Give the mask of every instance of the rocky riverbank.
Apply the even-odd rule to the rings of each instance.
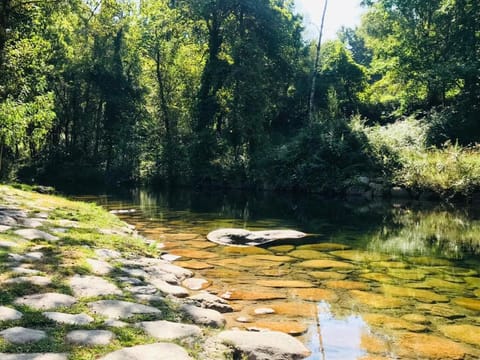
[[[195,276],[194,272],[172,264],[158,243],[138,235],[135,229],[97,206],[68,200],[58,197],[23,191],[6,186],[0,186],[0,282],[2,289],[0,297],[0,358],[7,360],[28,360],[141,359],[170,360],[199,359],[204,360],[237,359],[244,355],[249,359],[303,359],[310,353],[302,343],[287,334],[272,331],[252,332],[236,330],[224,330],[225,319],[222,314],[233,310],[225,299],[201,290],[204,279]]]

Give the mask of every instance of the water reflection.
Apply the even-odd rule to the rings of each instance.
[[[325,302],[320,302],[318,306],[317,325],[312,325],[309,329],[310,339],[308,345],[313,354],[306,360],[356,360],[367,354],[362,347],[362,339],[369,331],[368,326],[359,315],[350,315],[344,318],[338,318],[332,313],[330,305]]]

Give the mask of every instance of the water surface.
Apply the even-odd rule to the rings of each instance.
[[[299,196],[272,193],[250,194],[238,192],[225,193],[221,192],[199,193],[188,191],[164,192],[145,190],[135,190],[114,195],[82,196],[84,200],[94,201],[110,210],[133,210],[118,216],[137,227],[142,234],[163,244],[165,251],[180,256],[175,263],[193,270],[197,277],[207,279],[206,289],[230,300],[235,312],[226,315],[227,326],[254,330],[269,329],[287,332],[299,338],[312,352],[310,359],[363,359],[480,359],[480,212],[478,207],[455,207],[450,205],[384,202],[364,203],[327,200],[313,196]],[[309,233],[305,239],[275,241],[262,247],[238,248],[221,246],[208,242],[205,237],[208,232],[223,227],[237,227],[252,230],[293,229]]]

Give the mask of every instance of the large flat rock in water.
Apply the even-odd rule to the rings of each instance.
[[[67,354],[53,353],[41,353],[19,354],[10,354],[0,353],[0,359],[5,360],[67,360]]]
[[[77,300],[73,297],[68,295],[57,293],[45,293],[41,294],[36,294],[20,297],[16,299],[14,303],[17,305],[25,305],[37,310],[47,310],[59,307],[67,307],[73,305]]]
[[[264,360],[282,360],[287,359],[292,360],[303,359],[309,356],[310,352],[302,343],[293,337],[284,333],[275,331],[270,331],[254,332],[235,330],[228,330],[220,333],[218,337],[224,344],[232,347],[243,354],[249,359]]]
[[[108,354],[99,360],[193,360],[183,348],[175,344],[169,343],[154,343],[156,344],[142,345],[122,349]]]
[[[251,231],[243,229],[228,228],[211,231],[207,236],[208,240],[221,245],[234,246],[240,247],[245,246],[255,246],[260,245],[278,240],[287,239],[295,239],[305,237],[305,233],[293,230],[277,230],[255,231]]]
[[[123,319],[131,317],[138,314],[159,314],[162,312],[160,310],[154,307],[141,304],[124,301],[114,300],[103,300],[99,301],[93,302],[87,304],[90,310],[94,313],[99,315],[104,316],[110,319]]]

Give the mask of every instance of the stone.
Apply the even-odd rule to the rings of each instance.
[[[97,275],[108,275],[113,269],[113,267],[108,263],[104,261],[92,259],[86,259],[87,264],[92,268],[92,272]]]
[[[321,280],[344,280],[347,276],[346,274],[340,273],[333,271],[311,271],[307,273],[309,275],[316,279]]]
[[[350,248],[350,246],[342,244],[334,243],[319,243],[315,244],[310,244],[302,245],[297,247],[298,250],[314,250],[323,251],[327,252],[332,251],[346,250]]]
[[[40,271],[33,269],[28,268],[19,266],[21,267],[14,267],[10,270],[14,273],[19,274],[33,275],[36,275],[40,273]]]
[[[212,294],[206,292],[202,292],[195,295],[189,297],[187,300],[197,306],[204,308],[215,310],[221,313],[225,313],[232,312],[233,308],[229,305],[227,301],[222,298]]]
[[[310,288],[315,286],[312,283],[304,281],[294,280],[258,280],[255,285],[267,287],[282,288]]]
[[[360,277],[363,278],[381,283],[390,283],[395,282],[395,279],[390,276],[383,273],[380,273],[373,272],[369,273],[361,274]]]
[[[388,296],[412,298],[418,301],[427,303],[444,302],[448,302],[449,300],[447,296],[441,295],[429,290],[409,288],[384,284],[382,287],[383,292]]]
[[[297,322],[286,322],[288,321],[277,322],[257,321],[247,325],[246,329],[250,331],[265,331],[263,330],[277,331],[288,334],[294,336],[298,336],[304,334],[308,331],[308,327],[304,324]]]
[[[223,316],[220,312],[214,310],[208,309],[203,308],[192,305],[185,304],[181,306],[180,310],[185,314],[185,316],[192,320],[195,324],[217,328],[224,326],[226,322]]]
[[[372,326],[384,329],[401,330],[408,330],[414,332],[423,332],[427,329],[425,325],[410,322],[406,320],[399,318],[382,314],[363,314],[362,317],[365,322]]]
[[[24,315],[22,313],[12,308],[3,306],[0,306],[0,322],[5,321],[13,321],[21,319]]]
[[[67,360],[68,355],[67,354],[55,353],[38,353],[20,354],[22,353],[12,354],[0,353],[0,359],[5,360]]]
[[[182,282],[182,286],[183,286],[191,290],[197,291],[200,290],[204,289],[210,286],[211,282],[207,280],[199,278],[190,278],[188,279],[187,279]]]
[[[250,359],[261,360],[267,360],[302,359],[308,356],[310,352],[302,343],[291,336],[281,332],[273,331],[252,332],[236,330],[228,330],[220,333],[218,337],[224,344],[232,347],[238,352]]]
[[[25,305],[37,310],[47,310],[59,307],[68,307],[72,305],[78,301],[73,297],[68,295],[57,293],[43,293],[41,294],[36,294],[20,297],[15,300],[14,304],[19,305]]]
[[[261,260],[246,256],[248,257],[231,258],[227,258],[219,260],[211,261],[211,263],[221,267],[224,267],[236,270],[246,268],[254,268],[258,269],[263,268],[278,268],[279,262],[265,260]]]
[[[174,249],[170,250],[171,254],[191,259],[209,259],[218,257],[218,255],[207,251],[192,249]]]
[[[406,263],[398,261],[376,261],[370,263],[371,268],[376,269],[380,267],[382,268],[386,268],[403,269],[407,268],[408,266]]]
[[[306,260],[323,259],[324,259],[331,256],[327,253],[315,250],[311,250],[306,249],[302,250],[295,250],[288,253],[288,255],[297,258]]]
[[[78,314],[71,314],[56,312],[43,312],[42,315],[51,320],[57,323],[67,324],[72,325],[85,325],[89,324],[95,320],[92,317],[84,313]]]
[[[92,297],[111,295],[122,295],[122,291],[114,284],[100,277],[95,276],[83,275],[76,275],[70,279],[69,284],[72,289],[75,296],[79,298]]]
[[[423,256],[420,257],[412,257],[408,258],[409,262],[415,265],[428,266],[447,266],[449,267],[454,265],[451,261],[445,259]]]
[[[189,292],[184,288],[180,286],[172,285],[165,281],[160,279],[149,279],[149,282],[158,289],[162,293],[166,295],[171,295],[176,297],[181,298],[189,296]]]
[[[380,294],[369,292],[357,290],[350,290],[349,293],[353,298],[356,301],[366,306],[371,307],[376,309],[380,309],[399,308],[407,305],[407,301],[403,299],[394,297],[390,297],[384,296]]]
[[[298,239],[306,236],[306,234],[304,233],[292,230],[278,230],[256,231],[250,231],[242,229],[233,229],[227,228],[225,229],[220,229],[210,232],[207,236],[208,240],[221,245],[236,246],[255,246],[283,239]]]
[[[20,222],[22,226],[29,228],[35,228],[40,227],[44,225],[43,223],[44,219],[26,218],[25,218],[20,221]]]
[[[371,262],[388,261],[392,256],[388,255],[375,252],[356,250],[341,250],[337,251],[331,252],[331,254],[342,259],[343,259],[355,262]]]
[[[136,303],[129,302],[125,301],[113,300],[102,300],[94,302],[88,303],[87,305],[92,312],[98,315],[103,316],[107,318],[114,319],[124,319],[140,314],[153,314],[160,315],[161,311],[157,308]]]
[[[413,313],[411,314],[407,314],[402,316],[401,319],[405,320],[409,322],[420,324],[429,324],[430,322],[427,317],[421,314],[417,314]]]
[[[233,291],[228,291],[220,295],[223,298],[229,300],[264,300],[285,299],[287,294],[276,292],[255,291],[255,290],[250,291],[238,290],[231,290]]]
[[[152,285],[147,285],[145,286],[131,286],[127,288],[128,291],[134,294],[148,295],[152,295],[158,293],[158,292],[157,288]]]
[[[268,306],[274,310],[276,314],[281,315],[285,315],[295,317],[314,317],[317,311],[317,304],[310,303],[288,302],[283,303],[273,303]]]
[[[254,310],[254,314],[257,315],[263,315],[274,314],[275,312],[275,310],[270,308],[257,308]]]
[[[357,290],[368,290],[369,286],[365,283],[363,282],[344,280],[330,280],[332,281],[326,281],[324,284],[327,288],[332,289]]]
[[[66,341],[72,344],[86,346],[94,346],[107,345],[114,339],[114,335],[111,331],[103,330],[75,330],[70,332],[66,336]]]
[[[447,304],[422,304],[417,306],[417,310],[418,310],[430,315],[437,316],[452,320],[455,319],[463,318],[466,316],[464,313],[460,312],[451,306]]]
[[[30,329],[22,327],[15,327],[4,330],[0,332],[0,336],[4,338],[7,341],[14,344],[24,344],[37,342],[46,338],[47,337],[46,332],[39,330]]]
[[[240,323],[251,323],[253,320],[249,317],[243,316],[239,316],[241,317],[238,317],[234,320]]]
[[[406,284],[405,286],[422,289],[433,289],[447,291],[461,291],[464,289],[464,285],[436,278],[429,278],[422,282],[418,283]]]
[[[166,261],[172,262],[177,260],[181,258],[183,256],[178,255],[168,254],[163,254],[162,256],[161,254],[161,259],[165,260]]]
[[[132,277],[144,278],[148,277],[148,273],[145,270],[136,268],[129,268],[122,267],[120,270]]]
[[[175,264],[176,264],[187,269],[200,270],[210,269],[214,268],[214,266],[210,264],[194,260],[189,260],[191,261],[176,261]]]
[[[150,336],[155,338],[159,340],[163,340],[170,341],[181,339],[188,337],[196,337],[202,335],[202,331],[199,326],[194,325],[184,324],[162,320],[158,321],[149,321],[141,322],[135,325],[143,330]]]
[[[480,288],[480,277],[465,277],[465,280],[469,286],[473,287]]]
[[[330,268],[347,269],[355,269],[354,265],[350,264],[351,263],[337,261],[333,260],[322,259],[320,260],[309,260],[296,264],[297,266],[307,268],[326,269]]]
[[[444,338],[432,335],[422,334],[406,333],[397,337],[396,343],[398,349],[396,352],[400,358],[411,358],[413,353],[417,359],[442,360],[460,360],[465,358],[466,352],[465,348],[461,345],[457,343]]]
[[[412,281],[421,281],[425,279],[426,277],[426,273],[419,269],[388,269],[388,275],[392,276],[399,279]]]
[[[106,355],[98,360],[193,360],[183,348],[178,345],[170,343],[154,343],[156,344],[140,345],[121,349]]]
[[[105,326],[110,327],[119,328],[123,328],[128,326],[130,325],[126,322],[121,321],[112,319],[109,319],[104,322],[104,324]]]
[[[12,217],[0,214],[0,225],[10,227],[17,225],[17,221]]]
[[[276,252],[281,252],[283,253],[291,251],[295,249],[295,246],[291,245],[277,245],[279,246],[274,246],[267,248],[271,251]]]
[[[20,236],[27,240],[35,240],[37,239],[49,241],[55,241],[59,240],[59,238],[55,236],[40,230],[34,229],[22,229],[14,231],[15,234]]]
[[[452,301],[456,304],[467,309],[476,311],[480,311],[480,300],[475,299],[471,298],[457,298]]]
[[[7,231],[11,229],[12,227],[13,226],[1,225],[0,226],[0,233],[6,232]]]
[[[271,252],[266,249],[258,247],[221,247],[220,249],[220,253],[226,255],[263,255],[272,254]]]
[[[290,295],[303,300],[312,301],[320,301],[335,302],[338,298],[334,291],[328,289],[314,288],[308,289],[294,289],[290,291]]]
[[[459,325],[447,325],[438,327],[439,331],[444,335],[454,340],[473,345],[478,346],[480,343],[480,327],[472,325],[464,324]]]
[[[46,286],[51,285],[52,281],[51,278],[43,276],[20,276],[22,277],[17,277],[9,279],[3,282],[6,284],[12,284],[29,283],[33,285],[40,286]]]
[[[102,259],[117,259],[121,257],[121,253],[115,250],[107,249],[96,249],[95,252],[96,255]]]
[[[20,244],[10,241],[1,240],[0,243],[0,248],[9,248],[16,247]]]

